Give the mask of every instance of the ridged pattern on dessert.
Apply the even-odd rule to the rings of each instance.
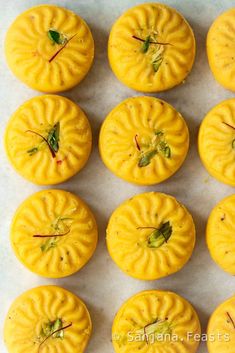
[[[4,335],[4,339],[8,349],[12,353],[83,353],[88,342],[91,332],[91,321],[88,310],[83,302],[77,297],[63,288],[52,286],[45,286],[32,289],[28,291],[16,299],[13,303],[9,311],[5,322]],[[54,339],[50,338],[39,347],[40,343],[39,337],[41,332],[42,325],[49,321],[53,321],[61,317],[64,323],[63,326],[72,323],[72,326],[64,331],[64,339]]]
[[[91,129],[88,120],[82,110],[74,103],[66,98],[52,95],[46,95],[33,98],[22,105],[18,109],[13,115],[9,122],[6,130],[5,139],[6,148],[9,159],[17,171],[26,178],[38,184],[53,184],[61,182],[69,178],[75,174],[85,165],[90,153],[92,140]],[[56,154],[56,158],[52,158],[50,151],[45,142],[38,152],[31,156],[27,151],[33,147],[39,145],[42,140],[40,137],[27,131],[30,130],[38,132],[45,136],[46,131],[59,122],[60,124],[59,150]]]
[[[49,5],[41,5],[33,8],[20,15],[15,21],[7,32],[6,43],[6,54],[8,63],[13,72],[23,81],[34,88],[46,92],[55,92],[69,88],[80,82],[88,71],[92,63],[94,54],[94,42],[90,31],[87,25],[79,16],[72,12],[63,8]],[[54,44],[48,37],[47,32],[52,29],[64,34],[69,41],[64,49],[50,62],[49,61],[62,45]]]
[[[127,99],[111,111],[104,122],[101,130],[99,145],[102,159],[108,168],[118,176],[135,183],[146,184],[150,184],[157,183],[171,176],[182,164],[187,154],[189,143],[189,137],[187,125],[181,115],[171,106],[165,102],[152,97],[137,97]],[[171,151],[171,158],[167,158],[160,153],[154,156],[148,166],[139,168],[138,163],[142,153],[137,149],[135,141],[136,134],[140,140],[142,137],[152,139],[157,130],[164,131],[164,138],[170,147]]]
[[[227,87],[231,89],[233,85],[234,90],[235,88],[233,83],[235,78],[235,58],[234,54],[235,48],[234,38],[235,32],[235,22],[234,24],[235,9],[231,9],[218,17],[212,25],[208,34],[207,43],[207,51],[209,60],[212,70],[216,77],[221,83],[231,87]]]
[[[192,353],[196,352],[198,346],[198,342],[187,339],[187,333],[197,334],[200,333],[200,323],[197,315],[192,306],[184,299],[172,292],[156,291],[151,290],[139,293],[128,300],[119,310],[114,320],[112,331],[114,338],[120,336],[120,340],[112,339],[116,353],[150,353]],[[155,319],[162,320],[166,320],[171,324],[172,330],[172,334],[176,335],[179,339],[175,342],[169,340],[169,338],[162,342],[157,340],[153,343],[147,342],[145,340],[139,341],[128,342],[128,334],[133,337],[137,331],[152,323]]]
[[[208,336],[211,336],[215,338],[214,340],[207,340],[208,349],[209,353],[234,353],[235,334],[235,330],[231,318],[235,323],[235,297],[233,296],[218,306],[211,316],[209,322],[208,326],[207,331]]]
[[[195,42],[193,33],[190,27],[183,17],[173,9],[161,4],[150,3],[137,6],[129,10],[118,19],[111,30],[109,41],[109,53],[110,63],[112,68],[119,79],[134,89],[139,89],[140,85],[147,89],[142,91],[156,91],[170,88],[182,82],[191,70],[194,61],[195,51]],[[133,35],[137,35],[140,29],[151,31],[156,31],[158,34],[158,41],[171,44],[163,47],[163,61],[158,71],[154,73],[149,56],[141,52],[141,42],[132,38]]]
[[[226,182],[235,184],[235,165],[234,161],[235,157],[235,151],[232,147],[232,143],[235,138],[235,130],[225,124],[228,124],[235,127],[235,99],[229,99],[216,106],[207,114],[202,123],[199,134],[199,150],[201,158],[208,170],[217,175]]]
[[[233,195],[221,201],[212,211],[209,218],[207,228],[207,241],[210,252],[214,260],[226,271],[235,275],[235,265],[234,261],[235,249],[234,237],[235,231],[235,195]]]
[[[119,206],[113,213],[109,221],[107,232],[107,245],[111,256],[118,266],[125,272],[134,277],[142,279],[157,279],[175,272],[182,268],[189,259],[192,253],[195,242],[195,227],[191,216],[185,208],[185,207],[178,203],[176,199],[168,195],[152,192],[134,196]],[[151,229],[137,229],[140,227],[159,227],[162,223],[169,221],[172,227],[172,233],[169,241],[158,248],[152,248],[142,245],[147,240],[149,235],[153,230]]]
[[[42,191],[33,195],[22,204],[17,211],[13,220],[11,231],[11,241],[15,252],[17,256],[28,268],[37,273],[49,277],[62,277],[75,272],[81,268],[91,257],[96,247],[97,241],[97,228],[95,220],[91,212],[82,200],[70,193],[60,190]],[[65,233],[69,230],[68,234],[64,236],[56,238],[56,246],[43,252],[40,247],[50,238],[36,238],[32,235],[39,234],[43,235],[48,234],[55,234],[55,230],[51,226],[58,217],[65,217],[70,219],[64,221],[64,225],[58,233]]]

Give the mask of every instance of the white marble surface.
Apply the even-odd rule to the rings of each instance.
[[[215,17],[228,8],[234,6],[234,0],[169,0],[164,2],[173,6],[183,13],[194,29],[197,43],[197,53],[195,65],[185,84],[170,91],[157,95],[172,104],[183,114],[190,128],[191,142],[189,155],[181,170],[166,182],[152,187],[140,187],[129,184],[113,176],[103,165],[98,155],[97,142],[99,128],[106,115],[114,106],[127,97],[140,94],[125,87],[115,78],[108,65],[106,51],[108,33],[113,22],[125,9],[144,1],[134,0],[58,0],[57,4],[74,10],[88,22],[95,38],[96,54],[94,66],[86,78],[79,86],[63,94],[79,104],[87,112],[93,129],[94,145],[92,155],[85,169],[69,181],[57,187],[75,192],[87,201],[93,209],[99,225],[99,244],[93,259],[78,273],[65,279],[51,280],[38,277],[22,266],[15,257],[9,244],[9,229],[11,220],[16,208],[27,196],[41,189],[18,176],[9,164],[4,153],[3,140],[4,129],[10,116],[20,104],[39,93],[30,89],[17,80],[7,68],[4,57],[4,38],[7,28],[17,15],[33,5],[41,4],[42,0],[0,0],[1,9],[0,36],[0,133],[1,137],[0,154],[0,268],[1,273],[0,288],[0,326],[1,338],[4,318],[12,300],[27,289],[42,284],[55,284],[63,286],[75,292],[85,300],[91,313],[94,329],[87,353],[109,353],[113,351],[111,343],[111,324],[116,311],[124,300],[133,294],[143,289],[160,288],[176,291],[192,302],[198,312],[204,331],[209,316],[216,306],[235,292],[235,278],[223,272],[212,262],[206,247],[204,234],[207,217],[212,207],[223,197],[233,193],[233,188],[221,184],[209,176],[200,162],[197,151],[196,142],[199,124],[206,112],[217,103],[226,98],[234,97],[233,93],[225,90],[215,82],[208,66],[205,49],[205,39],[208,28]],[[110,259],[105,246],[105,229],[109,215],[119,203],[134,194],[151,190],[162,191],[173,195],[185,204],[193,214],[197,229],[197,244],[190,262],[179,272],[167,278],[156,281],[147,282],[135,280],[123,274]],[[0,353],[7,353],[2,338],[0,344]],[[199,353],[207,352],[206,348],[202,343]],[[49,0],[48,3],[56,3]]]

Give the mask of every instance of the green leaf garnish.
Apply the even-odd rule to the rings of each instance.
[[[235,149],[235,139],[233,139],[232,144],[232,149]]]
[[[159,69],[163,61],[163,46],[172,46],[172,44],[171,43],[163,42],[159,42],[157,39],[157,38],[156,34],[153,34],[153,38],[151,38],[151,35],[148,35],[145,39],[135,36],[137,35],[132,35],[132,39],[133,38],[142,42],[141,50],[143,53],[147,53],[150,47],[150,45],[157,45],[156,50],[153,49],[150,54],[151,54],[152,58],[151,62],[152,66],[153,69],[155,73],[158,72]]]
[[[158,136],[163,136],[164,135],[163,131],[159,130],[157,130],[156,132],[155,130],[155,135]]]
[[[28,150],[27,149],[27,153],[31,156],[38,152],[38,147],[34,147]]]
[[[163,59],[162,55],[160,53],[155,60],[154,58],[154,61],[152,62],[152,66],[155,73],[158,71],[162,63]]]
[[[171,150],[169,146],[165,141],[161,141],[159,144],[159,149],[162,154],[167,158],[170,158],[171,156]]]
[[[148,247],[153,248],[158,248],[162,245],[168,241],[172,233],[172,226],[171,226],[169,221],[168,221],[164,223],[163,223],[160,228],[156,229],[149,235],[148,242]]]
[[[169,146],[167,146],[164,151],[164,154],[166,158],[170,158],[171,156],[171,150]]]
[[[67,42],[67,38],[64,35],[57,31],[53,30],[49,30],[47,33],[49,38],[53,43],[53,44],[57,43],[56,44],[62,45],[66,43]]]
[[[39,337],[41,341],[38,348],[38,353],[40,352],[40,349],[43,344],[50,338],[55,339],[60,338],[58,339],[63,339],[64,337],[64,331],[70,327],[72,326],[72,322],[64,326],[63,327],[63,323],[62,319],[59,318],[53,321],[50,321],[43,325],[41,329],[40,336],[41,337]]]
[[[52,338],[61,338],[61,340],[64,336],[63,330],[59,331],[57,331],[61,329],[63,325],[62,320],[59,318],[54,321],[50,321],[43,326],[41,330],[41,336],[43,337],[52,335]]]
[[[144,54],[145,53],[148,51],[150,45],[151,37],[149,36],[147,36],[142,45],[141,50]]]
[[[141,329],[134,332],[139,335],[144,335],[146,340],[148,341],[150,337],[155,338],[157,339],[160,335],[161,336],[168,334],[168,335],[172,333],[172,324],[167,320],[169,319],[162,320],[156,319],[151,323],[146,325]]]
[[[60,319],[56,319],[53,325],[52,326],[52,331],[53,333],[54,331],[55,333],[51,336],[54,338],[58,338],[63,339],[64,337],[64,331],[62,330],[59,331],[58,330],[62,328],[63,324],[62,325],[62,320]],[[55,332],[55,331],[57,331],[57,332]]]
[[[42,252],[46,252],[52,248],[56,247],[56,244],[57,240],[54,236],[53,238],[48,238],[40,247],[40,248]]]
[[[148,151],[142,154],[142,155],[139,160],[138,165],[140,167],[144,167],[150,164],[151,160],[158,152],[156,149],[154,150]]]
[[[164,138],[164,132],[161,130],[156,130],[155,132],[154,130],[154,135],[150,143],[141,145],[135,137],[135,139],[136,145],[138,142],[137,148],[139,152],[140,150],[140,156],[138,164],[139,167],[145,167],[150,164],[151,160],[157,153],[161,153],[165,158],[171,158],[171,151],[170,147]]]
[[[38,136],[42,139],[42,142],[41,143],[45,142],[47,145],[50,151],[53,158],[55,158],[57,151],[58,153],[59,147],[59,141],[60,127],[60,123],[58,122],[48,131],[48,135],[49,136],[45,137],[36,131],[30,130],[25,131],[34,134]],[[38,152],[39,151],[39,147],[37,146],[35,146],[30,149],[26,152],[31,156]]]
[[[51,148],[55,153],[58,152],[59,148],[59,140],[60,128],[60,124],[58,121],[49,132],[48,135],[47,139],[48,143]]]
[[[46,252],[55,247],[56,247],[58,242],[60,238],[65,236],[69,234],[70,232],[70,226],[65,222],[72,222],[73,218],[66,215],[64,216],[60,216],[55,219],[51,225],[51,229],[52,228],[54,232],[52,233],[48,232],[48,234],[35,234],[34,233],[33,238],[39,238],[43,239],[44,238],[46,239],[44,243],[40,245],[40,248],[42,252]],[[69,214],[73,213],[77,208],[72,208]]]

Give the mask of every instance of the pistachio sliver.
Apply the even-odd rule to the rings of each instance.
[[[53,44],[57,43],[56,44],[62,45],[66,43],[67,42],[67,38],[62,34],[59,32],[55,30],[49,30],[47,33],[48,37],[52,42]]]
[[[162,245],[168,241],[171,236],[172,232],[172,226],[171,226],[169,221],[163,223],[160,228],[156,229],[149,235],[148,240],[148,247],[153,248],[158,248]]]
[[[142,154],[142,155],[139,160],[138,165],[140,167],[144,167],[150,164],[152,158],[158,153],[157,149],[153,149],[155,150],[148,151]]]

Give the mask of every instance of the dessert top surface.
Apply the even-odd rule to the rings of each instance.
[[[12,304],[7,315],[4,328],[4,339],[8,348],[10,353],[23,353],[56,352],[61,353],[65,351],[69,353],[83,353],[90,336],[92,327],[90,316],[86,305],[76,296],[72,293],[60,287],[54,286],[41,286],[27,291],[18,297]]]
[[[11,227],[11,243],[16,255],[20,261],[32,271],[42,276],[59,278],[67,276],[79,270],[91,257],[97,245],[97,229],[96,222],[92,213],[84,201],[74,194],[60,190],[54,190],[41,191],[32,195],[23,202],[16,211]]]
[[[183,81],[190,71],[194,62],[195,50],[195,41],[193,31],[185,19],[174,9],[165,5],[156,3],[147,3],[131,8],[120,16],[114,24],[111,30],[108,45],[108,51],[110,64],[114,72],[121,81],[128,86],[134,89],[145,92],[156,92],[165,90],[173,87]]]
[[[49,92],[53,93],[63,91],[71,88],[81,81],[88,71],[92,63],[94,54],[94,42],[89,28],[83,19],[75,13],[59,6],[47,5],[40,5],[27,10],[18,16],[7,31],[5,45],[6,58],[10,68],[20,80],[37,90],[44,92]]]
[[[100,133],[99,142],[100,153],[103,160],[107,167],[118,176],[130,182],[144,185],[148,185],[158,183],[169,177],[178,170],[187,155],[189,143],[189,137],[187,125],[181,114],[165,101],[152,97],[143,96],[129,98],[123,101],[110,112],[103,123]]]
[[[63,181],[69,178],[78,172],[85,164],[90,154],[92,139],[90,124],[85,114],[77,104],[64,97],[53,95],[42,95],[25,102],[14,112],[7,125],[5,133],[5,146],[8,157],[10,161],[18,172],[27,179],[38,184],[55,184]]]

